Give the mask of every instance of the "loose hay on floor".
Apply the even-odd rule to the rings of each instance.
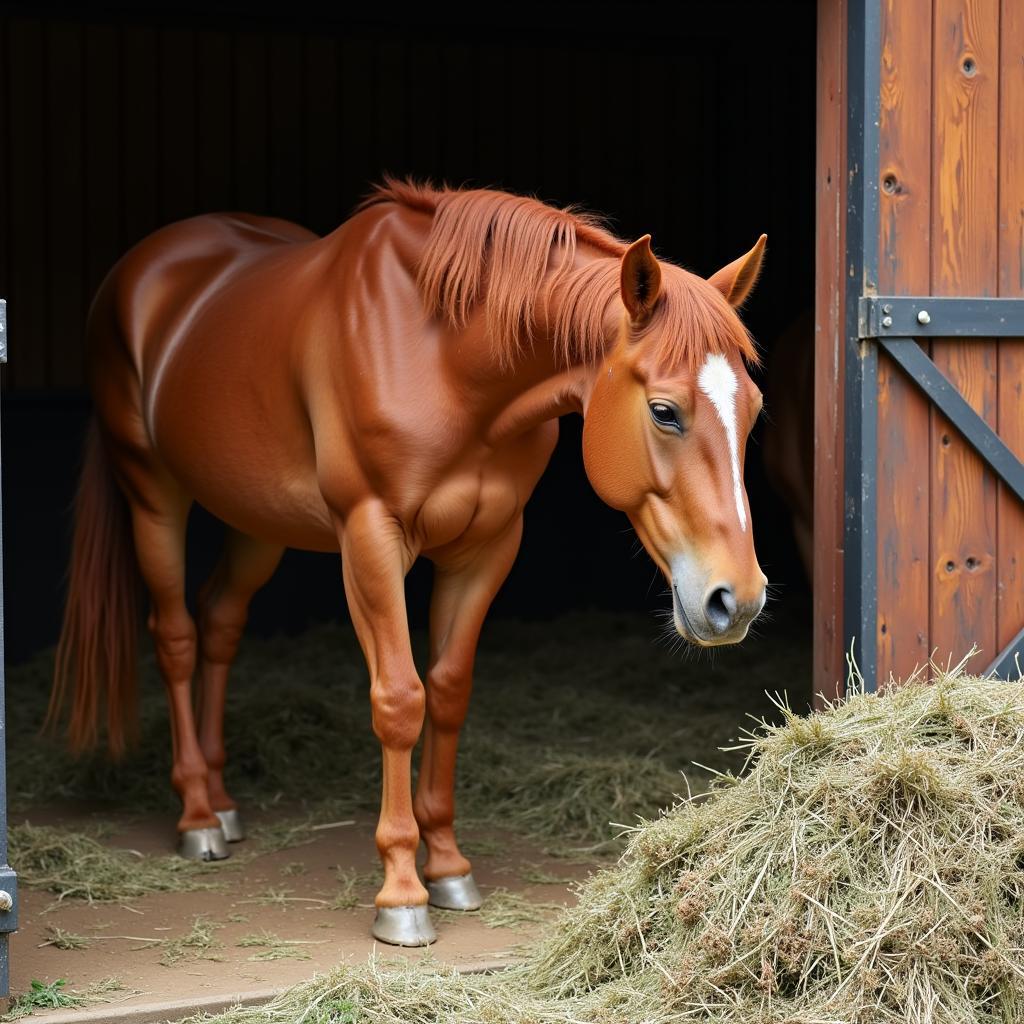
[[[785,724],[765,727],[750,738],[750,768],[740,779],[722,778],[707,799],[694,798],[636,829],[619,864],[594,876],[581,888],[579,905],[561,915],[523,965],[498,975],[466,977],[425,963],[411,967],[377,961],[314,979],[262,1007],[239,1008],[218,1016],[192,1018],[220,1024],[437,1024],[697,1021],[726,1024],[1016,1024],[1024,1019],[1024,685],[943,675],[931,686],[911,685],[883,696],[862,695],[805,719],[784,709]]]
[[[779,642],[786,629],[776,622],[772,639],[749,639],[745,651],[723,651],[712,663],[681,660],[651,644],[651,622],[643,616],[587,612],[544,623],[495,622],[486,627],[477,662],[473,706],[460,746],[457,795],[460,828],[502,829],[542,843],[547,853],[588,858],[620,852],[608,822],[632,823],[667,806],[690,785],[703,789],[709,774],[699,769],[680,774],[690,758],[722,770],[742,760],[718,751],[746,710],[770,711],[763,690],[781,680],[807,679],[807,649],[803,641]],[[228,785],[246,813],[250,807],[279,809],[280,819],[252,828],[250,840],[226,863],[235,867],[257,853],[301,845],[312,837],[311,827],[346,819],[355,809],[376,809],[380,791],[380,749],[370,725],[365,667],[351,628],[319,626],[298,637],[246,638],[232,676],[227,709]],[[121,764],[111,764],[101,753],[75,762],[55,739],[39,737],[52,670],[52,651],[8,671],[9,790],[15,814],[62,800],[117,812],[163,810],[170,838],[179,807],[169,781],[170,739],[165,697],[149,653],[143,660],[141,679],[141,743]],[[112,884],[117,868],[90,846],[87,859],[65,858],[68,874],[58,872],[56,860],[27,879],[69,896],[122,900],[197,884],[172,858],[151,857],[127,879],[128,890]],[[501,852],[493,836],[487,849],[473,836],[465,843],[467,855]],[[24,832],[15,858],[33,861],[35,836]],[[76,850],[92,836],[61,830],[63,847]],[[741,666],[745,681],[741,688],[729,685]],[[425,635],[414,638],[422,652]],[[46,841],[58,843],[58,829]],[[797,623],[788,630],[801,637]]]
[[[127,850],[108,847],[89,834],[48,826],[35,826],[25,823],[12,826],[9,835],[11,864],[16,865],[20,883],[51,891],[60,900],[71,898],[102,902],[127,902],[155,892],[181,892],[213,887],[210,866],[170,856],[149,857]]]

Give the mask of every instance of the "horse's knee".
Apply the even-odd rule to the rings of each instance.
[[[213,602],[204,608],[201,614],[199,634],[203,657],[210,662],[225,664],[232,661],[237,651],[244,629],[247,616],[247,607],[224,600]]]
[[[442,731],[458,731],[464,722],[468,709],[472,680],[470,671],[441,661],[429,672],[427,689],[428,711],[433,726]]]
[[[148,622],[149,629],[154,641],[158,663],[167,681],[172,682],[191,679],[195,664],[196,642],[196,630],[191,618],[186,615],[181,617],[158,616],[154,613],[150,615]]]
[[[411,749],[419,738],[424,718],[426,698],[423,683],[413,674],[407,677],[375,680],[371,686],[371,701],[373,729],[383,746],[401,749]]]

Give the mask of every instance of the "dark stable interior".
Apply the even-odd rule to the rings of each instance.
[[[815,62],[814,4],[792,3],[485,5],[468,10],[403,12],[315,15],[313,4],[257,5],[7,5],[0,20],[0,58],[7,76],[0,112],[4,157],[0,162],[0,294],[9,300],[10,365],[3,371],[3,467],[7,658],[14,663],[57,640],[70,528],[68,513],[89,404],[81,383],[81,330],[89,298],[109,265],[138,238],[168,221],[211,210],[238,209],[290,218],[323,233],[334,229],[384,171],[458,184],[493,185],[600,212],[622,238],[652,233],[656,252],[706,276],[747,250],[763,230],[769,238],[765,272],[743,315],[770,367],[774,340],[813,302]],[[491,615],[538,619],[586,608],[634,610],[667,607],[666,589],[622,515],[603,506],[585,480],[580,453],[581,420],[563,419],[559,447],[527,510],[523,549]],[[801,642],[810,643],[810,594],[783,504],[766,482],[760,452],[761,420],[748,447],[746,477],[760,561],[775,588],[776,619],[796,624]],[[276,577],[254,600],[249,628],[266,635],[345,615],[337,558],[289,551]],[[194,588],[216,558],[219,526],[199,509],[192,523],[189,564]],[[408,580],[410,615],[415,625],[425,622],[431,570],[419,564]]]

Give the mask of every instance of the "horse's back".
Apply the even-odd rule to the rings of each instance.
[[[160,441],[185,439],[199,431],[204,418],[224,418],[252,370],[238,332],[249,334],[262,315],[257,303],[268,309],[277,301],[271,289],[249,287],[253,277],[272,280],[281,261],[319,239],[314,233],[284,220],[245,214],[211,214],[173,223],[143,238],[117,262],[102,284],[90,311],[86,343],[86,366],[96,414],[129,490],[138,491],[147,485],[146,478],[174,476],[188,489],[173,465],[175,452]],[[136,476],[134,466],[145,467],[137,481],[124,478]]]
[[[281,219],[234,213],[202,215],[168,225],[143,238],[114,265],[98,292],[90,318],[87,341],[87,359],[93,380],[96,371],[105,372],[114,346],[123,343],[141,380],[145,381],[159,361],[163,346],[194,318],[200,306],[241,271],[279,248],[312,241],[318,237],[304,228]]]

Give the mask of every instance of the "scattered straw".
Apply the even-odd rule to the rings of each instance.
[[[535,902],[522,895],[500,887],[486,896],[479,914],[480,920],[489,928],[516,928],[549,920],[553,911],[564,909],[564,904],[545,902]]]
[[[105,846],[87,833],[24,823],[10,829],[10,859],[18,871],[21,883],[54,892],[60,900],[72,897],[93,901],[129,901],[156,892],[179,892],[213,888],[209,866],[175,857],[145,857],[132,851]]]
[[[52,946],[62,950],[79,950],[87,948],[91,945],[91,939],[87,936],[74,933],[56,926],[48,926],[46,930],[47,939],[39,944],[37,948]]]
[[[215,930],[222,926],[201,915],[194,918],[191,928],[184,935],[156,941],[162,948],[162,955],[159,962],[164,966],[176,966],[184,961],[201,959],[206,960],[220,961],[224,959],[216,951],[224,946],[214,935]]]
[[[301,947],[307,945],[322,944],[328,940],[285,940],[266,930],[250,934],[239,939],[236,945],[242,948],[258,948],[257,952],[247,958],[252,961],[269,961],[283,959],[307,960],[311,958],[310,953]]]
[[[330,910],[351,909],[363,903],[372,904],[373,893],[383,882],[383,872],[379,869],[363,872],[351,868],[336,870],[340,888],[328,905]]]
[[[880,695],[860,695],[812,717],[799,717],[782,704],[783,725],[762,727],[748,737],[749,769],[741,779],[721,778],[708,799],[693,798],[633,830],[619,865],[601,871],[581,887],[579,904],[561,914],[522,965],[493,976],[464,976],[428,963],[344,967],[283,994],[264,1007],[238,1008],[206,1020],[222,1024],[339,1024],[479,1024],[610,1024],[616,1022],[734,1024],[1018,1024],[1024,1014],[1024,683],[1010,684],[939,673],[932,686],[911,685]]]

